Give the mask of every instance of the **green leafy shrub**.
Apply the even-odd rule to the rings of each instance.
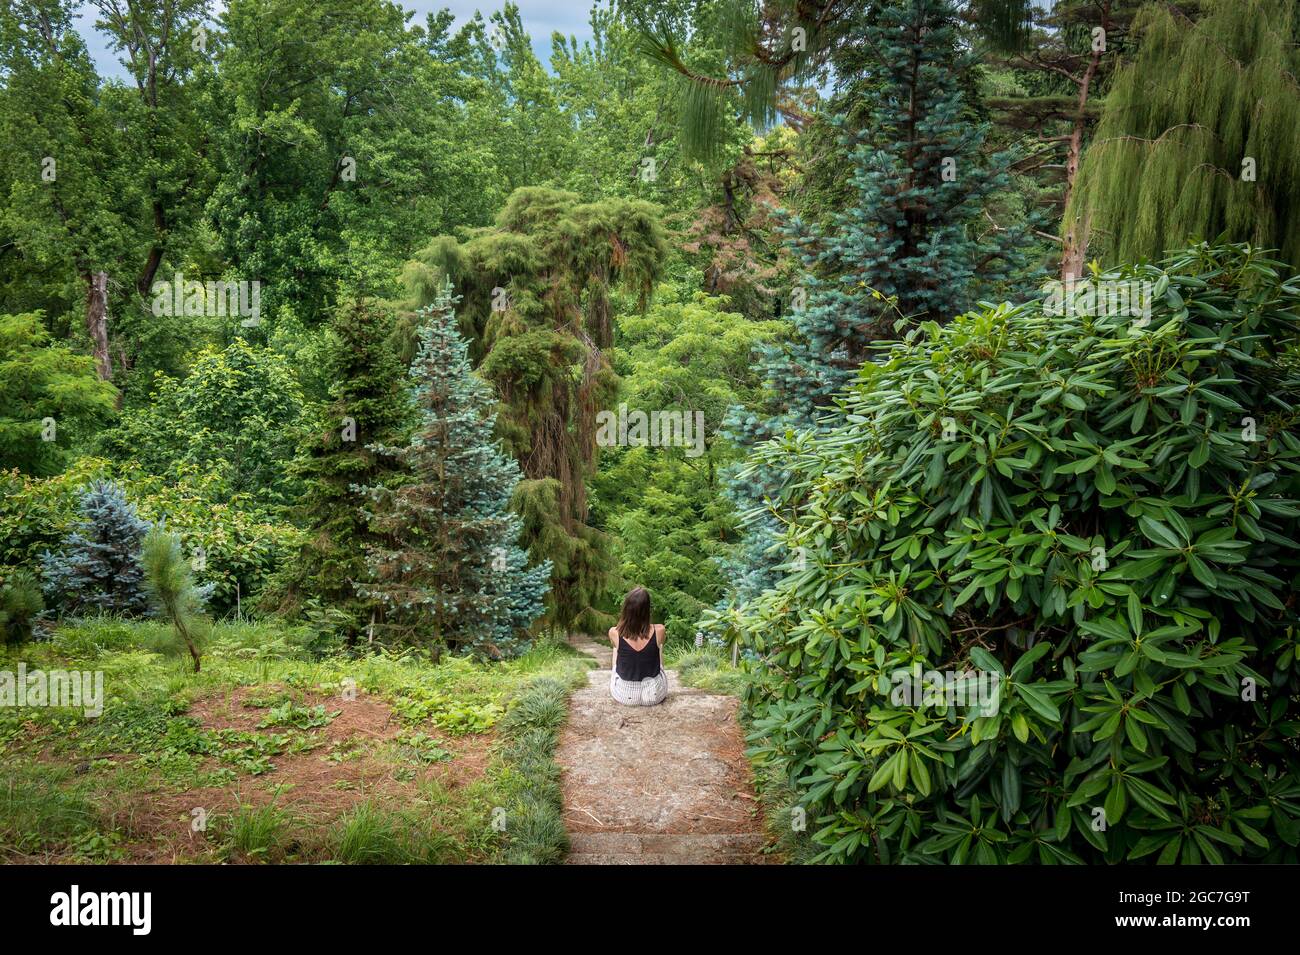
[[[750,698],[757,755],[788,767],[826,860],[889,862],[1297,861],[1300,838],[1300,759],[1297,752],[1297,499],[1300,495],[1300,371],[1294,361],[1300,282],[1252,249],[1200,245],[1165,262],[1093,277],[1108,282],[1150,283],[1151,316],[1054,314],[1041,303],[986,308],[941,328],[929,324],[865,369],[845,400],[845,423],[822,436],[794,432],[761,447],[748,467],[789,471],[768,512],[786,523],[787,575],[742,614],[747,643],[762,658]],[[963,706],[932,678],[930,698],[907,693],[906,673],[970,672],[998,680],[978,706]]]
[[[82,490],[94,480],[111,477],[110,465],[101,458],[81,458],[62,474],[46,479],[37,478],[14,471],[0,472],[0,565],[19,566],[34,569],[39,566],[42,552],[55,550],[78,519],[78,505]]]
[[[195,466],[178,467],[175,480],[143,474],[136,468],[124,468],[128,485],[141,502],[141,513],[154,520],[165,519],[170,530],[181,538],[184,553],[189,557],[199,583],[211,588],[206,604],[214,614],[230,614],[247,607],[281,565],[297,551],[304,536],[302,531],[285,521],[266,516],[251,499],[238,495],[226,501],[219,500],[218,479]]]
[[[120,461],[132,461],[153,475],[182,474],[188,464],[220,476],[221,485],[230,496],[244,494],[260,507],[275,508],[291,504],[302,488],[286,469],[293,458],[304,399],[287,360],[270,349],[254,347],[238,338],[222,350],[209,346],[198,352],[188,376],[180,381],[158,373],[149,405],[126,411],[115,429],[100,435],[99,445],[108,456]]]
[[[112,384],[98,379],[93,358],[75,354],[67,345],[52,341],[39,313],[0,316],[0,469],[13,468],[33,475],[57,474],[68,462],[70,447],[113,413],[116,391]]]

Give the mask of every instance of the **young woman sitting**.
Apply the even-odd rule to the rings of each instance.
[[[610,691],[614,700],[624,705],[635,706],[657,705],[667,697],[667,679],[662,667],[662,648],[665,638],[664,625],[650,623],[651,613],[650,596],[644,588],[636,587],[625,598],[618,624],[607,633],[614,650],[614,664],[610,678]]]

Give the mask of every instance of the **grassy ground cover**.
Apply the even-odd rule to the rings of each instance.
[[[191,673],[162,625],[105,618],[63,625],[47,641],[0,649],[0,671],[77,670],[103,673],[104,707],[98,718],[67,708],[0,706],[0,862],[272,862],[417,863],[549,862],[562,856],[564,846],[552,752],[568,690],[582,680],[587,664],[565,645],[543,644],[515,661],[485,665],[453,657],[435,666],[417,656],[382,653],[319,659],[311,652],[312,632],[266,624],[217,624],[200,675]]]

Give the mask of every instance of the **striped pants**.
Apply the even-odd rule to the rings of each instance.
[[[618,703],[629,706],[649,706],[659,704],[666,698],[668,689],[666,675],[662,669],[657,676],[639,681],[624,681],[612,669],[610,679],[610,690],[612,698]]]

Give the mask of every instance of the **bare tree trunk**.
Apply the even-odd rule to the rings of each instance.
[[[93,345],[93,352],[98,375],[101,380],[112,381],[112,365],[109,349],[107,325],[107,272],[100,271],[86,276],[87,286],[86,326]]]
[[[172,617],[173,623],[180,635],[192,659],[194,674],[201,673],[201,653],[182,617],[172,604],[167,606],[169,613]]]
[[[1099,67],[1102,51],[1094,46],[1088,64],[1080,81],[1077,103],[1070,136],[1065,172],[1064,208],[1068,210],[1076,182],[1083,150],[1083,136],[1087,118],[1086,111],[1090,87]],[[1076,220],[1063,222],[1062,238],[1061,281],[1068,282],[1079,279],[1082,274],[1088,244],[1089,222]],[[1103,3],[1101,25],[1104,36],[1109,33],[1111,26],[1110,12],[1112,3]]]
[[[1061,282],[1068,283],[1081,278],[1086,257],[1088,236],[1090,226],[1087,220],[1080,222],[1076,220],[1065,224],[1062,237]]]
[[[167,228],[165,212],[162,202],[155,198],[153,205],[153,214],[155,237],[153,244],[150,249],[142,272],[136,283],[137,291],[141,298],[148,300],[151,295],[155,277],[161,265],[165,252],[163,241]]]

